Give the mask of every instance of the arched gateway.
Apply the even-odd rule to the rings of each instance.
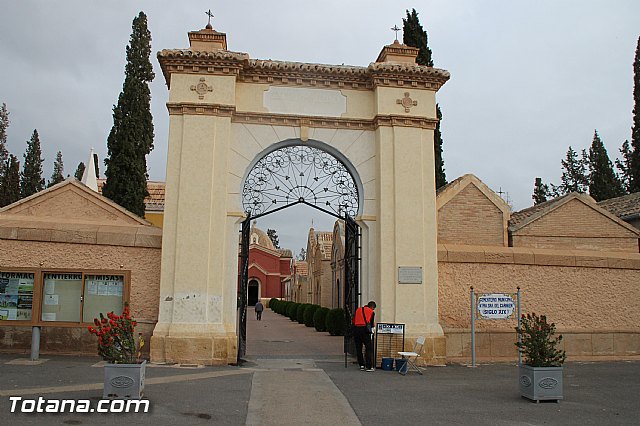
[[[396,43],[384,47],[376,61],[367,67],[322,65],[250,59],[248,55],[227,50],[226,35],[209,28],[189,33],[190,49],[161,51],[157,54],[170,92],[168,106],[170,120],[159,316],[151,341],[152,361],[212,364],[236,363],[238,350],[237,277],[238,269],[238,233],[252,208],[271,209],[295,200],[319,206],[323,202],[339,216],[351,217],[361,229],[361,265],[358,282],[361,301],[376,300],[379,307],[378,321],[406,324],[407,338],[427,335],[427,359],[439,361],[445,358],[444,336],[438,321],[438,295],[433,133],[436,124],[435,93],[449,78],[447,71],[415,65],[416,49]],[[299,155],[317,159],[326,179],[339,178],[332,183],[345,186],[334,194],[326,194],[319,175],[316,180],[270,188],[269,195],[259,191],[260,173],[275,173],[278,158],[297,150]],[[259,162],[265,160],[276,167],[260,169]],[[291,174],[281,169],[283,179]],[[329,164],[332,158],[340,160],[337,164]],[[306,155],[316,148],[322,152]]]

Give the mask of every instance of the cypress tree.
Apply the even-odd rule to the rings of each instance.
[[[577,152],[573,150],[570,145],[565,160],[561,160],[561,164],[563,169],[560,186],[557,188],[559,195],[564,195],[573,192],[585,193],[588,188],[587,166],[588,162],[587,155],[585,150],[582,151],[582,158],[579,158]]]
[[[539,204],[543,202],[546,202],[550,194],[550,190],[548,185],[542,183],[542,179],[540,177],[535,178],[534,191],[532,197],[535,205]]]
[[[5,165],[5,172],[0,185],[0,208],[18,201],[20,198],[20,175],[19,168],[20,166],[17,158],[11,153]]]
[[[432,51],[428,46],[428,38],[427,33],[423,28],[419,21],[418,14],[415,9],[410,12],[406,9],[406,18],[403,18],[403,42],[405,45],[415,47],[419,49],[418,55],[416,59],[417,64],[425,66],[433,67]],[[438,104],[436,106],[436,113],[438,121],[434,134],[434,160],[436,187],[437,189],[447,184],[443,156],[443,141],[440,128],[440,123],[442,119],[442,112]]]
[[[41,154],[41,148],[38,131],[34,130],[31,139],[27,143],[27,148],[24,156],[24,160],[23,170],[20,176],[20,195],[22,199],[36,193],[44,189],[45,181],[42,175],[42,165],[43,161]]]
[[[58,151],[54,163],[53,168],[53,172],[50,180],[48,186],[49,187],[61,182],[64,181],[64,173],[63,175],[64,170],[63,161],[61,151]]]
[[[600,201],[624,195],[624,190],[622,184],[613,170],[613,165],[609,157],[604,144],[595,130],[592,144],[589,150],[588,162],[590,171],[589,176],[589,193],[596,201]]]
[[[9,158],[9,153],[6,147],[7,141],[7,129],[10,123],[9,118],[9,113],[6,106],[4,102],[0,108],[0,186],[2,179],[6,172],[7,162]]]
[[[620,172],[620,177],[619,177],[626,192],[630,192],[630,172],[631,150],[630,145],[627,139],[622,145],[622,146],[619,150],[622,156],[622,160],[618,159],[615,160],[616,166]]]
[[[155,78],[149,57],[151,52],[151,34],[147,27],[147,16],[141,11],[133,21],[130,42],[126,49],[127,63],[125,69],[125,80],[117,104],[113,109],[113,117],[114,123],[107,140],[108,156],[105,160],[106,170],[106,181],[102,191],[104,195],[130,211],[142,217],[144,216],[144,198],[148,195],[146,157],[153,148],[154,129],[150,109],[150,92],[148,84]]]
[[[631,142],[631,148],[629,162],[629,192],[636,192],[640,191],[640,38],[639,36],[633,65],[634,73],[634,85],[633,96],[634,100],[632,133]]]
[[[428,46],[428,38],[427,33],[423,28],[419,21],[418,14],[415,9],[410,12],[406,9],[406,18],[403,18],[403,44],[414,47],[419,49],[418,55],[415,61],[420,65],[433,67],[432,51]]]
[[[81,161],[78,165],[76,170],[74,176],[78,181],[81,181],[86,167],[84,163],[82,162]]]

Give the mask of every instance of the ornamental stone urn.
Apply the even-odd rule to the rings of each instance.
[[[563,387],[562,376],[563,366],[551,367],[535,367],[523,364],[519,366],[519,388],[522,396],[538,403],[541,400],[554,400],[558,402],[563,399]]]
[[[106,364],[104,367],[104,382],[103,399],[141,399],[143,395],[146,365],[146,360],[139,364]]]

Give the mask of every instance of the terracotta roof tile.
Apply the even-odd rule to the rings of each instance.
[[[164,211],[165,199],[165,182],[155,181],[147,181],[147,188],[150,196],[145,197],[144,204],[145,202],[145,211],[157,211],[161,212]],[[98,179],[98,192],[102,195],[102,189],[105,183],[106,179]]]
[[[627,217],[640,214],[640,191],[627,195],[598,202],[600,207],[621,218]]]

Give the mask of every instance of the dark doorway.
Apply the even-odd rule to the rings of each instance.
[[[248,306],[253,306],[257,303],[259,296],[259,283],[255,280],[252,279],[249,283],[248,286]]]

